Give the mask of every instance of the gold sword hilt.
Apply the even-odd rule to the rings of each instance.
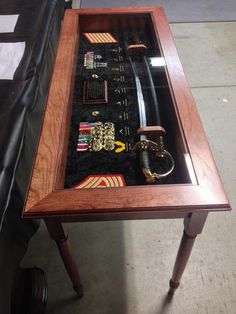
[[[164,128],[157,126],[151,126],[147,127],[138,129],[138,134],[148,135],[152,134],[156,134],[156,142],[147,139],[145,140],[141,140],[134,145],[133,150],[139,152],[142,159],[142,171],[145,177],[148,184],[154,184],[157,180],[165,178],[171,174],[174,169],[175,164],[172,156],[164,147],[163,136],[165,132]],[[148,152],[154,153],[156,157],[165,160],[169,161],[169,165],[168,169],[164,172],[160,173],[152,171],[149,163]]]

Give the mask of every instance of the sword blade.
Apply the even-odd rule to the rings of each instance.
[[[159,109],[159,106],[156,93],[154,84],[152,76],[149,65],[147,59],[147,58],[144,54],[143,59],[144,63],[147,73],[147,77],[149,81],[151,94],[152,100],[152,106],[155,113],[156,121],[156,125],[161,126],[161,121]]]
[[[143,94],[140,80],[138,75],[137,68],[131,57],[129,57],[129,60],[132,68],[135,81],[136,89],[138,104],[139,114],[140,124],[140,128],[146,127],[147,125],[146,112],[144,98]],[[141,135],[140,138],[142,139],[146,139],[148,138],[144,135]]]

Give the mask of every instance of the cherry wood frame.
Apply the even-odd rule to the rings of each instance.
[[[83,9],[66,11],[63,23],[57,55],[39,143],[28,194],[23,213],[23,218],[43,218],[46,222],[50,235],[56,240],[68,272],[79,295],[82,295],[79,276],[74,262],[68,261],[68,252],[65,253],[62,243],[67,240],[60,222],[119,219],[158,218],[184,218],[184,232],[170,285],[170,294],[177,288],[196,236],[201,232],[209,211],[216,211],[229,210],[230,206],[224,190],[213,158],[189,87],[182,68],[166,17],[162,8],[150,7],[140,7],[141,8]],[[196,184],[181,184],[150,186],[133,186],[122,188],[92,189],[63,189],[71,113],[71,110],[75,68],[79,37],[79,19],[87,15],[112,14],[122,14],[131,14],[141,13],[150,14],[154,27],[157,40],[160,46],[167,65],[167,74],[175,105],[175,110],[180,130],[191,158],[196,178]]]

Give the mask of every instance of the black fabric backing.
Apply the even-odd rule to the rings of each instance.
[[[76,76],[72,111],[71,126],[65,181],[65,188],[70,188],[81,182],[90,175],[107,174],[122,174],[125,179],[126,185],[141,185],[146,183],[140,167],[138,155],[132,149],[134,145],[140,139],[137,134],[137,130],[140,126],[136,88],[132,71],[129,59],[125,52],[125,43],[123,34],[116,33],[111,34],[118,40],[118,44],[90,44],[82,32],[80,35],[80,43]],[[115,153],[114,150],[109,152],[102,150],[98,152],[77,152],[76,148],[78,140],[79,128],[80,122],[94,122],[96,121],[106,122],[110,121],[114,123],[116,128],[116,134],[115,139],[124,142],[128,143],[130,148],[128,152]],[[175,156],[173,144],[173,134],[169,133],[169,116],[167,107],[170,106],[172,101],[164,68],[159,68],[153,72],[158,99],[161,105],[160,111],[164,126],[168,132],[166,139],[166,147]],[[92,74],[96,74],[102,80],[107,80],[108,84],[108,104],[98,105],[83,104],[83,85],[85,80],[91,79]],[[149,82],[148,83],[142,57],[137,56],[132,58],[137,67],[142,86],[145,102],[147,121],[147,125],[156,125],[156,120],[151,102]],[[93,51],[95,55],[102,55],[101,62],[109,62],[106,68],[84,69],[84,55],[89,51]],[[148,48],[147,57],[160,57],[161,54],[156,47],[154,48],[151,41],[146,32],[135,34]],[[117,54],[111,51],[120,47],[124,50],[119,54],[124,58],[121,63],[124,67],[124,72],[120,73],[112,72],[112,68],[116,67],[120,64],[113,61]],[[179,183],[186,179],[178,176],[178,171],[174,171],[172,175],[164,180],[160,180],[155,184]],[[159,171],[164,171],[159,167],[163,167],[154,156],[150,156],[152,166]],[[125,82],[114,82],[113,78],[124,74]],[[131,132],[128,136],[124,136],[119,132],[127,126]],[[119,88],[126,88],[126,94],[118,95],[114,91]],[[127,105],[117,105],[118,101],[122,101],[127,99]],[[93,117],[92,111],[100,111],[99,116]],[[124,119],[123,114],[128,113],[128,119]],[[132,34],[127,33],[127,38],[132,37]],[[178,166],[178,159],[176,156],[177,168]]]

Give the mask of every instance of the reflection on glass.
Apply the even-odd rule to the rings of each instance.
[[[152,67],[162,67],[166,65],[165,59],[162,57],[153,57],[149,58],[150,63]]]
[[[194,169],[193,166],[192,161],[189,154],[187,153],[185,153],[184,156],[188,171],[189,176],[192,184],[197,185],[197,182]]]

